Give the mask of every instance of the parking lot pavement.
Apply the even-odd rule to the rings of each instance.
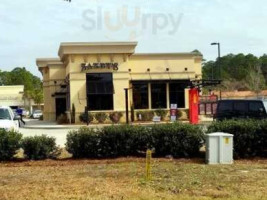
[[[76,129],[31,129],[21,128],[20,127],[19,132],[23,134],[23,137],[32,136],[38,135],[37,136],[44,134],[48,136],[51,136],[56,138],[56,142],[60,147],[64,147],[66,142],[66,135],[67,135],[69,131],[74,130]]]

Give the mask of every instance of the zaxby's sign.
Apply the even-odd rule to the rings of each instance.
[[[93,64],[89,63],[82,63],[81,66],[81,70],[82,72],[85,71],[93,69],[110,69],[116,71],[118,70],[118,63],[91,63]]]

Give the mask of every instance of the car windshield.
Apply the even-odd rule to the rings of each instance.
[[[36,111],[33,112],[37,114],[41,113],[41,111],[40,110],[36,110]]]
[[[11,120],[11,117],[9,112],[8,109],[2,108],[0,108],[0,120],[4,120],[2,119],[7,120]]]
[[[263,101],[264,106],[266,111],[267,111],[267,101]]]

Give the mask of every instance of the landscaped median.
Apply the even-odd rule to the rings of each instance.
[[[251,120],[247,119],[245,120],[228,120],[212,123],[208,128],[208,133],[217,132],[222,132],[229,133],[234,135],[234,157],[237,158],[259,157],[267,157],[267,120]]]
[[[101,129],[82,128],[77,131],[71,131],[67,136],[66,149],[76,158],[109,158],[129,156],[138,156],[143,154],[147,149],[151,149],[154,151],[153,155],[157,157],[164,157],[168,155],[171,155],[176,158],[185,157],[193,157],[199,155],[199,150],[203,143],[204,134],[200,126],[195,126],[188,124],[174,123],[170,124],[147,126],[125,126],[127,125],[105,127]]]
[[[70,131],[67,136],[66,149],[74,158],[113,158],[133,156],[144,156],[147,149],[152,149],[154,157],[159,157],[190,158],[200,156],[200,149],[204,144],[205,134],[201,126],[179,123],[164,124],[147,126],[121,125],[104,127],[100,129],[86,128],[81,128],[76,131]],[[257,157],[255,156],[266,157],[267,137],[267,121],[247,120],[231,120],[229,121],[215,122],[208,127],[206,133],[217,132],[222,132],[234,134],[234,158]],[[42,136],[26,137],[24,139],[20,133],[12,132],[8,132],[4,130],[0,130],[0,160],[12,160],[17,151],[22,148],[24,151],[24,158],[36,160],[51,158],[56,158],[59,152],[54,138],[43,135]]]

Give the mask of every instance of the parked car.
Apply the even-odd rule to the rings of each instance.
[[[4,129],[8,131],[15,130],[13,131],[18,131],[19,127],[19,121],[20,117],[16,115],[15,116],[11,108],[7,106],[0,106],[0,128]]]
[[[263,119],[267,118],[267,100],[250,100],[246,99],[248,100],[222,100],[218,101],[218,104],[216,113],[214,117],[216,120],[233,119],[243,119],[251,118],[254,119]]]
[[[33,115],[32,113],[32,118],[37,119],[39,119],[43,114],[41,110],[34,110]]]
[[[22,115],[26,117],[29,116],[29,111],[24,109],[23,108],[23,112]]]

